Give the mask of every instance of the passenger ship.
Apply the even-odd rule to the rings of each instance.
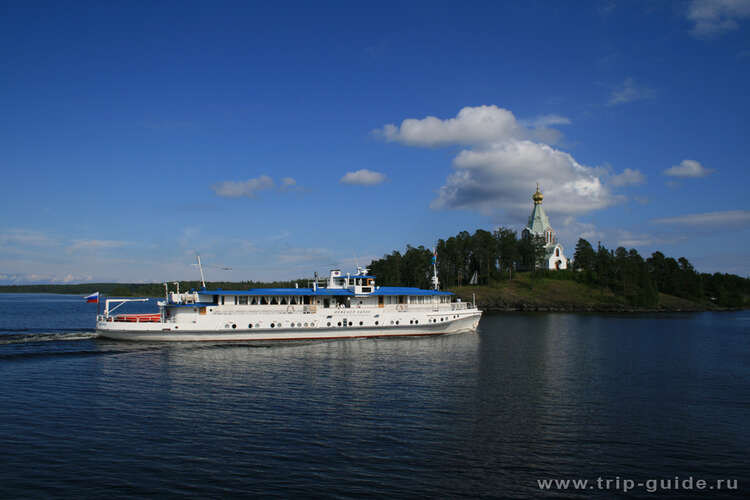
[[[369,275],[367,269],[358,268],[356,274],[344,274],[335,269],[320,287],[317,278],[310,288],[264,288],[245,290],[206,290],[204,280],[202,289],[187,292],[169,291],[165,283],[165,299],[158,302],[159,312],[152,314],[111,314],[125,302],[144,301],[149,299],[105,299],[104,314],[96,316],[98,336],[112,339],[146,341],[264,341],[431,335],[470,332],[477,329],[481,314],[475,303],[462,302],[449,292],[439,291],[437,275],[432,275],[433,289],[377,286],[374,276]]]

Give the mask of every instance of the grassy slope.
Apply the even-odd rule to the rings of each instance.
[[[626,303],[622,297],[615,296],[611,291],[567,280],[557,280],[545,278],[532,279],[529,274],[517,274],[513,280],[494,283],[488,286],[464,286],[450,289],[465,301],[470,301],[474,292],[479,307],[488,310],[520,309],[525,310],[580,310],[603,311],[632,310],[636,308]],[[672,310],[703,310],[712,307],[664,294],[660,294],[660,303],[657,309]]]

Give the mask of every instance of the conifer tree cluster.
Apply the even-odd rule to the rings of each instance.
[[[611,251],[599,243],[596,249],[584,238],[578,240],[570,269],[557,271],[544,271],[544,238],[522,238],[512,229],[500,228],[493,232],[478,229],[473,235],[465,231],[437,243],[438,275],[444,288],[466,285],[476,272],[479,284],[487,284],[512,278],[514,273],[521,270],[533,271],[535,275],[556,279],[569,279],[610,290],[633,306],[652,307],[658,305],[660,292],[698,302],[710,303],[723,307],[743,307],[750,295],[750,279],[728,274],[709,274],[697,272],[685,257],[675,259],[657,251],[645,259],[634,249],[617,248]],[[432,270],[430,249],[407,245],[405,253],[396,251],[370,263],[370,273],[378,277],[378,284],[429,288]]]

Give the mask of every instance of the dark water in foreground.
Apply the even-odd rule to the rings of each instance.
[[[0,497],[72,497],[193,496],[213,498],[256,495],[286,497],[580,497],[612,498],[624,495],[614,480],[704,479],[714,490],[649,491],[636,485],[626,496],[741,497],[750,489],[750,313],[633,315],[511,314],[485,316],[477,334],[422,338],[358,340],[288,344],[152,344],[115,342],[92,338],[95,306],[66,295],[4,295],[0,295]],[[538,479],[587,479],[586,490],[539,490]],[[738,490],[714,489],[716,479],[736,480]],[[612,480],[611,488],[597,489],[598,478]]]

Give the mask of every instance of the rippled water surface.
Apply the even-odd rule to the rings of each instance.
[[[417,338],[352,340],[277,344],[126,343],[94,338],[93,326],[96,306],[67,295],[1,295],[0,300],[0,498],[71,497],[193,496],[214,498],[239,495],[345,497],[576,497],[572,490],[541,491],[536,480],[548,478],[629,478],[638,481],[667,478],[737,479],[740,491],[665,491],[675,497],[741,497],[750,485],[750,312],[646,315],[510,314],[484,316],[478,334]],[[622,495],[622,491],[590,489],[584,494],[608,499]],[[654,494],[638,489],[627,494],[653,499]]]

